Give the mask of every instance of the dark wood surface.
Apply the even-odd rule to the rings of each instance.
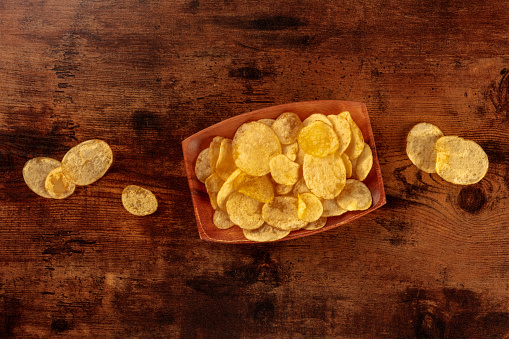
[[[469,1],[450,0],[326,1],[304,0],[295,1],[201,0],[184,1],[1,0],[0,13],[0,337],[41,338],[45,337],[194,338],[509,338],[509,66],[509,2],[501,0]],[[319,99],[361,101],[368,107],[388,198],[386,206],[345,226],[305,238],[265,245],[228,245],[205,242],[199,239],[184,168],[181,141],[203,128],[242,113],[276,104]],[[414,168],[405,154],[405,136],[415,122],[433,122],[449,135],[458,135],[478,141],[488,153],[491,168],[483,181],[468,187],[456,186]],[[61,158],[70,147],[90,138],[100,138],[111,144],[116,160],[107,175],[93,185],[78,188],[68,200],[49,200],[34,195],[24,183],[20,170],[28,159],[38,156]],[[158,212],[148,217],[133,217],[121,207],[120,193],[127,184],[139,184],[154,191],[160,202]]]

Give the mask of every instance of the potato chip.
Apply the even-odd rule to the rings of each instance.
[[[291,231],[286,231],[280,230],[271,226],[266,223],[264,223],[261,227],[256,229],[252,230],[243,229],[243,233],[245,237],[249,240],[257,242],[266,242],[279,240],[287,236]]]
[[[280,154],[275,156],[271,159],[269,163],[271,176],[276,183],[281,184],[288,185],[292,185],[296,183],[299,177],[299,170],[300,166],[296,163],[291,161],[283,154]]]
[[[366,143],[359,157],[355,159],[356,161],[353,177],[358,180],[361,181],[365,180],[371,169],[373,164],[373,157],[371,149],[369,145]]]
[[[304,193],[298,195],[298,216],[301,220],[309,222],[313,222],[319,219],[323,212],[323,207],[321,201],[314,194],[310,193]]]
[[[271,226],[284,231],[293,231],[305,227],[308,223],[298,218],[298,198],[287,196],[279,196],[274,198],[271,202],[264,205],[262,209],[262,216],[264,221]]]
[[[317,220],[309,223],[302,229],[309,230],[317,230],[322,228],[326,225],[327,219],[327,217],[321,217]]]
[[[211,166],[210,168],[209,148],[207,148],[200,152],[200,153],[197,158],[195,166],[195,172],[196,176],[200,182],[205,183],[205,181],[212,173]]]
[[[284,195],[289,194],[292,190],[294,186],[292,185],[277,184],[274,186],[275,192],[278,195]]]
[[[301,166],[301,170],[304,162],[304,158],[306,154],[299,146],[296,158],[294,161],[295,162]]]
[[[107,172],[113,161],[113,154],[109,145],[102,140],[92,139],[81,143],[75,146],[68,151],[63,158],[61,164],[62,171],[68,180],[77,185],[88,185],[98,180]]]
[[[265,203],[270,202],[274,197],[274,188],[272,183],[270,179],[267,175],[261,176],[252,176],[242,172],[233,180],[233,187],[236,191],[244,194],[260,202]]]
[[[241,125],[235,134],[233,141],[233,158],[237,167],[247,174],[258,176],[264,175],[270,172],[269,162],[271,158],[282,153],[281,145],[277,136],[271,128],[259,122],[254,121]]]
[[[324,199],[326,200],[322,200],[323,212],[322,217],[326,217],[339,216],[347,212],[348,211],[342,208],[337,204],[336,199]]]
[[[362,151],[364,147],[364,137],[360,129],[353,119],[348,111],[346,111],[339,114],[340,117],[344,117],[348,122],[350,126],[351,132],[351,139],[350,143],[345,151],[345,152],[349,157],[352,160],[358,157]]]
[[[263,225],[264,220],[262,218],[262,208],[263,204],[258,201],[238,192],[233,192],[226,201],[226,210],[232,222],[240,227],[244,229],[256,229]]]
[[[229,196],[235,191],[233,185],[233,183],[237,176],[241,174],[242,173],[240,169],[236,169],[224,183],[221,187],[219,191],[216,196],[217,203],[217,207],[218,207],[223,210],[226,210],[226,202]]]
[[[216,169],[217,161],[219,157],[220,149],[222,141],[224,138],[220,136],[215,136],[217,137],[214,137],[209,146],[209,153],[210,165],[212,173],[216,173]]]
[[[306,185],[314,195],[320,198],[327,199],[332,199],[338,195],[344,187],[346,178],[346,170],[341,156],[337,154],[332,154],[325,157],[316,157],[306,154],[303,167],[303,175]]]
[[[272,128],[280,140],[281,144],[286,145],[296,142],[299,133],[302,127],[302,123],[298,115],[294,113],[289,112],[285,112],[280,115],[273,124]]]
[[[303,127],[307,126],[316,121],[321,121],[331,126],[332,126],[332,124],[330,120],[324,114],[318,113],[314,113],[307,117],[303,122]]]
[[[157,200],[154,194],[149,190],[136,185],[130,185],[125,187],[122,193],[122,203],[125,209],[132,214],[139,216],[145,216],[153,213],[157,210],[158,204]]]
[[[291,161],[296,161],[299,150],[298,142],[294,142],[294,143],[286,145],[282,145],[282,154],[283,154],[288,157]]]
[[[352,136],[351,128],[349,123],[345,116],[335,115],[328,115],[327,117],[332,124],[333,128],[336,133],[338,137],[339,142],[339,146],[337,151],[341,154],[344,153],[350,144]]]
[[[57,199],[63,199],[68,197],[74,192],[75,188],[75,184],[69,181],[62,171],[62,167],[57,167],[50,171],[47,176],[45,180],[45,188],[47,192],[52,198]]]
[[[261,119],[257,120],[257,121],[266,125],[269,127],[272,127],[273,123],[277,120],[273,119]]]
[[[342,208],[348,211],[366,210],[371,206],[372,202],[372,198],[371,193],[368,187],[363,183],[355,179],[348,179],[343,189],[336,199],[337,204]]]
[[[324,157],[335,152],[339,146],[339,139],[331,126],[321,121],[316,121],[302,128],[298,136],[298,143],[300,148],[307,154],[317,157]]]
[[[216,164],[216,172],[222,179],[226,181],[230,175],[234,172],[237,167],[236,166],[232,156],[232,139],[224,138],[221,142],[220,149]]]
[[[428,173],[436,173],[436,165],[437,153],[435,149],[435,144],[438,139],[444,136],[441,130],[435,125],[427,123],[419,123],[414,126],[407,135],[406,153],[413,164],[420,169]]]
[[[345,166],[346,176],[346,178],[350,178],[352,176],[353,168],[352,162],[348,156],[347,154],[343,153],[342,152],[341,157]]]
[[[437,174],[445,180],[454,184],[467,185],[473,184],[478,182],[486,175],[489,165],[489,161],[487,155],[480,145],[471,140],[464,139],[456,136],[445,136],[438,139],[435,144],[435,148],[437,153],[436,168]]]
[[[293,190],[292,188],[293,195],[297,196],[299,194],[305,193],[309,193],[311,192],[307,186],[303,177],[301,177],[293,187]]]
[[[60,167],[61,163],[55,159],[44,157],[39,157],[28,160],[25,164],[22,172],[24,180],[27,185],[33,192],[42,197],[47,198],[53,198],[47,191],[45,187],[45,182],[46,178],[51,171],[56,168]]]
[[[218,193],[222,187],[224,183],[224,182],[219,176],[217,173],[213,173],[206,179],[205,184],[209,197],[212,207],[216,210],[218,209],[217,198]]]
[[[234,226],[234,224],[230,219],[228,215],[225,211],[219,209],[214,212],[213,218],[213,222],[215,226],[219,229],[228,229]]]

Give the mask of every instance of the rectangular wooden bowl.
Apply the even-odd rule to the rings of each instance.
[[[306,230],[299,230],[291,232],[288,236],[280,240],[288,240],[311,235],[329,230],[359,218],[377,209],[386,203],[383,182],[371,126],[366,107],[363,103],[348,101],[327,100],[323,101],[296,102],[261,109],[230,118],[207,128],[185,139],[182,143],[185,167],[200,238],[209,241],[235,244],[242,243],[256,243],[245,238],[241,229],[237,226],[224,230],[219,229],[214,225],[212,220],[214,212],[204,185],[196,177],[194,168],[197,157],[202,150],[208,147],[212,139],[216,136],[220,136],[232,139],[239,126],[246,122],[267,118],[276,118],[283,112],[293,112],[299,115],[302,120],[314,113],[331,114],[337,114],[343,111],[349,111],[353,119],[361,129],[367,144],[371,147],[373,155],[373,167],[364,182],[372,193],[373,203],[371,207],[364,211],[348,212],[338,217],[329,217],[326,224],[322,229],[310,231]]]

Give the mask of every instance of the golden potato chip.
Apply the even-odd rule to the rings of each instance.
[[[322,228],[326,225],[327,219],[327,217],[321,217],[317,220],[309,223],[302,229],[309,230],[317,230]]]
[[[236,169],[223,184],[220,189],[216,196],[217,206],[218,207],[223,210],[226,210],[226,204],[227,200],[231,193],[235,192],[234,188],[233,183],[237,176],[241,174],[242,173],[240,169]]]
[[[243,233],[245,237],[249,240],[259,242],[263,242],[274,241],[279,240],[287,236],[291,231],[286,231],[280,230],[271,226],[266,223],[264,223],[261,227],[256,229],[252,230],[243,229]]]
[[[276,184],[275,187],[275,193],[278,195],[284,195],[289,194],[292,190],[294,186],[292,185]]]
[[[345,166],[346,176],[346,178],[350,178],[352,176],[353,168],[352,162],[348,156],[347,154],[343,153],[342,152],[341,157]]]
[[[68,151],[63,158],[61,164],[62,171],[68,180],[77,185],[88,185],[98,180],[104,175],[111,165],[113,161],[113,154],[109,145],[102,140],[92,139],[81,143],[75,146]]]
[[[319,219],[322,215],[323,211],[323,207],[321,201],[314,194],[310,193],[304,193],[298,195],[298,216],[301,220],[309,222],[313,222]]]
[[[254,120],[253,122],[245,123],[239,127],[235,134],[233,141],[233,158],[237,167],[247,174],[258,176],[264,175],[270,172],[269,162],[271,158],[282,153],[281,145],[277,136],[271,128]]]
[[[211,166],[210,168],[209,148],[207,148],[200,152],[200,153],[197,158],[195,166],[195,172],[196,176],[200,182],[205,183],[205,181],[212,173]]]
[[[225,211],[219,209],[214,212],[213,218],[213,222],[216,227],[220,229],[228,229],[234,226],[234,224],[230,219],[228,215]]]
[[[332,124],[330,120],[324,114],[318,113],[314,113],[307,117],[303,122],[303,127],[307,126],[316,121],[321,121],[331,126],[332,126]]]
[[[221,142],[220,149],[216,164],[216,172],[222,179],[226,181],[230,175],[234,172],[237,167],[236,166],[232,156],[232,140],[228,139],[229,138],[224,138]]]
[[[343,214],[347,212],[348,211],[342,208],[337,204],[336,199],[324,199],[326,200],[322,200],[323,212],[322,217],[327,217],[338,216]]]
[[[355,166],[354,173],[353,177],[358,180],[361,181],[365,180],[371,169],[373,164],[373,157],[372,152],[370,146],[366,143],[359,157],[355,159],[356,161]]]
[[[281,184],[288,185],[292,185],[296,183],[299,177],[299,169],[300,167],[297,163],[293,162],[284,155],[280,154],[275,156],[271,159],[269,163],[271,176],[276,183]]]
[[[122,203],[125,209],[132,214],[139,216],[145,216],[153,213],[157,210],[158,204],[157,200],[154,194],[149,190],[136,185],[130,185],[125,187],[122,193]]]
[[[235,224],[244,229],[255,229],[261,227],[264,221],[262,218],[262,208],[263,204],[258,201],[238,192],[233,192],[226,201],[226,210],[231,221]]]
[[[216,211],[218,208],[217,197],[218,193],[224,184],[224,182],[219,176],[217,173],[213,173],[206,179],[205,184],[209,198],[212,206]]]
[[[270,202],[274,197],[274,188],[272,183],[270,179],[267,175],[261,176],[252,176],[242,172],[233,180],[233,187],[236,191],[244,194],[260,202],[265,203]]]
[[[271,202],[264,205],[262,209],[262,216],[264,221],[271,226],[284,231],[293,231],[305,227],[308,223],[298,218],[298,198],[287,196],[276,196]]]
[[[273,119],[261,119],[257,120],[257,121],[266,125],[269,127],[272,127],[273,123],[277,120]]]
[[[53,198],[47,191],[45,187],[45,181],[49,173],[54,169],[60,167],[61,163],[55,159],[44,157],[38,157],[28,160],[25,164],[22,171],[24,180],[27,185],[33,192],[42,197],[47,198]]]
[[[438,139],[435,144],[435,148],[437,153],[436,169],[437,174],[445,180],[454,184],[467,185],[473,184],[478,182],[486,175],[489,165],[489,161],[487,155],[479,144],[473,141],[454,136],[445,136]]]
[[[317,157],[307,154],[305,155],[303,169],[303,175],[306,185],[310,190],[314,194],[318,197],[325,199],[332,199],[338,195],[344,187],[346,178],[346,170],[341,156],[337,154],[332,154],[325,157]]]
[[[306,154],[299,146],[296,158],[294,161],[295,162],[301,166],[301,170],[304,162],[304,158]]]
[[[335,152],[339,146],[339,141],[337,136],[332,127],[321,121],[316,121],[302,128],[298,136],[298,145],[305,153],[317,157],[324,157]]]
[[[353,119],[348,111],[346,111],[339,114],[340,117],[344,117],[348,122],[350,126],[351,132],[351,140],[345,152],[349,157],[352,160],[358,157],[361,153],[364,147],[364,137],[360,129]]]
[[[75,184],[69,181],[62,171],[62,167],[57,167],[50,171],[47,176],[45,180],[45,188],[47,192],[52,198],[57,199],[63,199],[69,196],[74,192],[75,188]]]
[[[286,145],[294,143],[297,139],[297,137],[302,127],[302,123],[299,116],[297,114],[289,112],[285,112],[280,115],[273,124],[272,128],[278,137],[280,141],[280,143]]]
[[[362,182],[355,179],[348,179],[343,189],[336,199],[337,204],[342,208],[348,211],[365,210],[371,206],[372,202],[372,198],[371,193],[368,187]]]
[[[435,144],[438,139],[444,136],[441,130],[437,126],[427,123],[419,123],[414,126],[407,135],[406,153],[413,164],[420,169],[428,173],[436,173],[436,164],[437,154],[435,148]]]
[[[212,173],[216,173],[216,169],[217,161],[219,157],[220,149],[223,138],[223,137],[219,136],[215,136],[217,137],[214,137],[209,146],[209,153],[210,165]]]
[[[283,154],[288,157],[291,161],[296,161],[299,150],[298,142],[294,142],[294,143],[286,145],[282,145],[282,154]]]
[[[293,187],[293,191],[292,189],[293,195],[295,195],[296,196],[303,193],[309,193],[311,192],[307,186],[303,177],[301,177]]]
[[[350,144],[352,136],[351,128],[349,123],[345,116],[335,115],[328,115],[327,117],[332,124],[333,128],[336,133],[338,137],[339,142],[339,146],[337,151],[341,154],[346,151],[346,150]]]

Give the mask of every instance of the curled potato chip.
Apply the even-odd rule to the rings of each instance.
[[[284,195],[288,194],[292,191],[293,187],[293,185],[276,184],[275,187],[275,193],[278,195]]]
[[[317,157],[323,157],[333,153],[339,148],[339,141],[337,136],[332,127],[322,121],[316,121],[301,129],[301,130],[298,136],[298,141],[299,147],[307,154]]]
[[[216,169],[217,161],[219,157],[220,149],[223,138],[224,137],[217,136],[215,137],[214,137],[209,146],[209,155],[210,165],[212,173],[216,173]]]
[[[336,199],[324,199],[326,200],[322,200],[323,212],[322,217],[327,217],[338,216],[343,214],[347,212],[348,211],[342,208],[337,204]]]
[[[436,168],[437,174],[445,180],[454,184],[467,185],[473,184],[478,182],[486,175],[489,165],[489,161],[487,155],[480,145],[471,140],[464,139],[456,136],[445,136],[438,139],[435,144],[435,148],[437,153]]]
[[[57,199],[63,199],[68,197],[74,192],[75,188],[75,184],[69,181],[62,171],[62,167],[57,167],[50,171],[47,176],[45,180],[45,188],[47,192],[52,198]]]
[[[332,124],[330,120],[324,114],[318,113],[314,113],[307,117],[303,122],[303,127],[307,126],[316,121],[321,121],[331,126],[332,126]]]
[[[213,173],[206,179],[205,184],[209,198],[212,206],[216,211],[218,208],[217,197],[218,193],[224,184],[224,182],[219,176],[217,173]]]
[[[270,172],[269,162],[272,157],[281,154],[282,150],[280,142],[274,131],[269,127],[254,120],[253,122],[245,123],[239,127],[235,134],[233,141],[233,158],[237,167],[247,174],[258,176],[264,175]]]
[[[214,212],[213,218],[213,222],[216,227],[220,229],[228,229],[234,226],[234,224],[230,219],[228,215],[225,211],[219,209]]]
[[[298,199],[290,196],[277,196],[270,202],[264,205],[262,209],[262,216],[264,221],[271,226],[284,231],[293,231],[305,227],[308,223],[298,218]]]
[[[234,188],[233,184],[234,180],[243,172],[239,169],[236,169],[228,178],[221,187],[219,191],[216,196],[217,206],[219,208],[223,210],[226,210],[226,203],[229,196],[235,191]]]
[[[245,237],[249,240],[259,242],[263,242],[274,241],[279,240],[287,236],[291,231],[286,231],[280,230],[271,226],[266,223],[264,223],[261,227],[253,230],[243,229],[243,233]]]
[[[372,198],[371,193],[368,187],[362,182],[355,179],[348,179],[343,189],[336,199],[337,204],[342,208],[348,211],[365,210],[371,206],[372,202]]]
[[[302,123],[299,116],[297,114],[289,112],[285,112],[280,115],[273,124],[272,128],[278,137],[281,143],[282,144],[286,145],[294,143],[297,139],[297,137],[302,127]]]
[[[309,193],[311,192],[307,186],[303,177],[301,177],[293,187],[292,193],[296,196],[303,193]]]
[[[373,157],[371,149],[369,145],[365,143],[363,150],[359,156],[356,160],[356,164],[354,171],[354,178],[360,181],[365,180],[371,169],[373,164]]]
[[[413,164],[420,169],[428,173],[436,173],[436,167],[437,153],[435,149],[435,144],[438,139],[444,136],[441,130],[435,125],[428,123],[419,123],[414,126],[407,135],[406,153]]]
[[[298,216],[301,220],[309,222],[313,222],[319,219],[322,215],[323,211],[323,207],[321,201],[314,194],[310,193],[303,193],[298,195]]]
[[[339,146],[337,151],[341,154],[346,151],[346,150],[350,144],[352,136],[350,125],[348,121],[345,116],[335,115],[328,115],[327,117],[332,124],[333,128],[336,133],[338,137],[339,142]]]
[[[113,161],[113,154],[109,145],[102,140],[92,139],[81,143],[75,146],[68,151],[63,158],[61,164],[63,174],[67,177],[68,180],[77,185],[88,185],[98,180],[104,175],[111,165]]]
[[[233,192],[226,201],[226,210],[231,221],[235,224],[244,229],[255,229],[261,227],[264,221],[262,218],[262,208],[263,204],[258,201],[238,192]]]
[[[282,145],[282,154],[283,154],[288,157],[291,161],[296,161],[299,150],[298,142],[294,142],[294,143],[286,145]]]
[[[299,177],[299,170],[300,166],[296,163],[292,161],[282,154],[274,156],[269,163],[271,176],[276,183],[281,184],[288,185],[292,185],[296,183]]]
[[[352,162],[348,156],[347,154],[343,153],[342,152],[341,157],[345,166],[345,168],[346,178],[350,178],[352,176],[353,168]]]
[[[274,197],[274,188],[270,179],[267,175],[261,176],[252,176],[242,172],[233,180],[233,187],[236,191],[244,194],[260,202],[265,203],[270,202]]]
[[[303,228],[306,230],[317,230],[322,228],[326,225],[327,219],[327,217],[321,217],[317,220],[309,223]]]
[[[266,125],[269,127],[272,127],[273,123],[277,120],[273,119],[269,119],[267,118],[265,119],[261,119],[257,120],[257,121]]]
[[[349,157],[352,160],[358,157],[361,153],[364,147],[364,137],[361,130],[351,117],[350,112],[346,111],[339,114],[340,117],[344,117],[348,122],[350,126],[351,132],[351,139],[350,143],[345,151],[345,152]]]
[[[235,171],[236,167],[235,163],[232,156],[232,140],[228,139],[229,138],[225,138],[221,141],[219,153],[216,164],[216,172],[223,180],[227,180],[230,175]]]
[[[209,148],[207,148],[200,152],[200,153],[197,158],[195,166],[195,172],[196,176],[200,182],[205,183],[205,181],[212,173],[211,166],[210,168]]]
[[[53,198],[48,192],[45,187],[45,181],[49,173],[54,169],[60,167],[61,163],[55,159],[44,157],[39,157],[28,160],[25,164],[22,172],[24,180],[27,185],[33,192],[42,197],[47,198]]]
[[[148,215],[153,213],[157,210],[158,204],[157,200],[154,194],[149,190],[136,185],[130,185],[125,187],[122,193],[122,203],[125,209],[132,214],[139,216],[143,216]]]
[[[341,156],[337,154],[332,154],[325,157],[316,157],[306,154],[303,167],[303,175],[306,185],[310,190],[314,194],[318,197],[325,199],[332,199],[338,195],[344,187],[346,179],[346,170]]]

